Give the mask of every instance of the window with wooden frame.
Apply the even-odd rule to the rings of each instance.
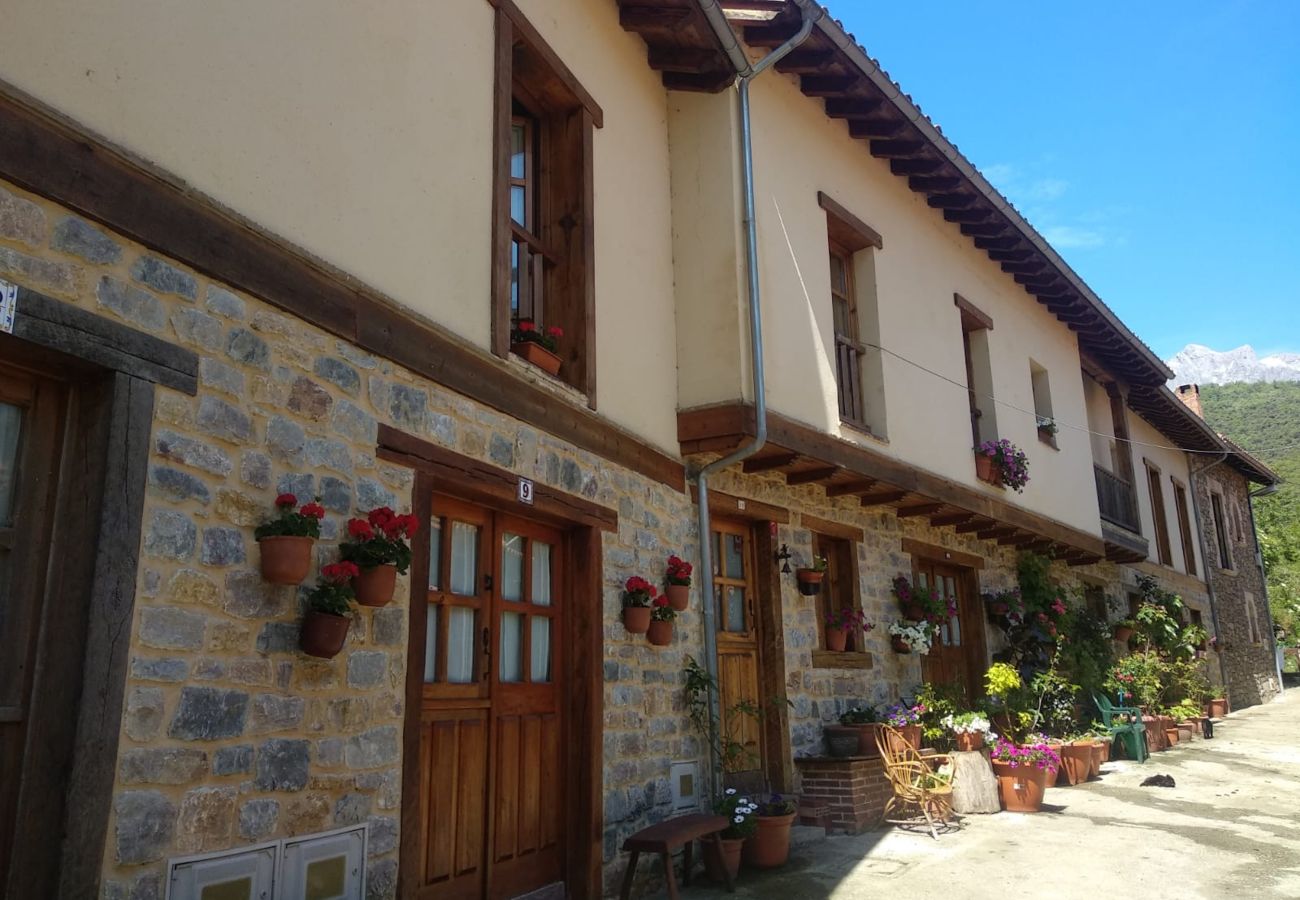
[[[557,378],[584,393],[594,409],[596,395],[595,370],[593,130],[603,124],[603,111],[510,0],[493,0],[497,8],[494,116],[494,163],[492,277],[492,349],[498,356],[507,357],[523,332],[532,331],[548,337],[557,332],[555,352],[560,359]]]
[[[1219,568],[1227,570],[1233,569],[1233,563],[1226,524],[1223,499],[1221,494],[1212,491],[1211,496],[1212,515],[1215,531]]]
[[[954,305],[959,309],[973,446],[977,449],[982,442],[998,440],[996,409],[993,402],[992,366],[989,342],[994,320],[960,294],[954,293]]]
[[[879,321],[875,286],[874,251],[883,247],[883,240],[877,232],[824,193],[818,192],[819,205],[827,212],[829,270],[833,331],[833,349],[837,386],[837,405],[841,422],[880,437],[885,435],[883,375],[879,346]]]
[[[833,616],[839,616],[843,610],[862,612],[858,562],[858,546],[862,536],[860,530],[831,523],[818,523],[817,527],[824,530],[812,533],[813,553],[827,560],[827,569],[817,601],[818,608],[820,648],[813,652],[812,660],[814,667],[837,668],[869,668],[872,661],[865,647],[865,634],[860,631],[849,631],[845,652],[826,651],[826,623]]]
[[[1174,493],[1176,515],[1186,572],[1190,575],[1197,575],[1197,570],[1193,534],[1191,529],[1186,489],[1181,483],[1171,477]]]
[[[1146,469],[1152,514],[1156,532],[1158,560],[1161,565],[1172,566],[1172,555],[1169,531],[1159,469],[1146,462]]]

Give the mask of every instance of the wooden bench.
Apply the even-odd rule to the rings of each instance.
[[[621,900],[629,900],[640,852],[661,854],[669,896],[673,900],[679,897],[672,859],[673,852],[684,847],[683,885],[689,885],[691,875],[693,842],[698,839],[703,843],[705,854],[714,854],[716,863],[724,873],[728,892],[734,891],[734,884],[723,859],[720,835],[729,825],[727,816],[704,814],[692,814],[666,820],[641,830],[624,841],[622,849],[631,853],[624,876],[620,896]]]

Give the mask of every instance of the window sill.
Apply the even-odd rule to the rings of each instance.
[[[513,352],[508,352],[504,358],[505,363],[512,373],[534,385],[547,389],[559,397],[579,405],[593,407],[587,394],[563,381],[559,376],[553,376],[537,366],[527,361]]]
[[[1059,452],[1059,447],[1055,435],[1049,434],[1045,435],[1043,431],[1039,431],[1038,436],[1039,442]]]
[[[862,439],[875,443],[886,446],[890,443],[887,437],[880,436],[871,431],[868,426],[841,418],[840,423],[841,437],[849,440]]]
[[[833,651],[821,649],[812,650],[812,667],[823,669],[847,669],[868,670],[873,668],[873,660],[871,652],[861,651]]]

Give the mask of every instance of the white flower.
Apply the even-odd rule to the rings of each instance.
[[[737,801],[740,805],[745,806],[749,805],[749,802],[747,798],[741,798]]]
[[[733,795],[736,793],[736,789],[732,788],[728,788],[723,792],[727,795]]]
[[[738,815],[733,818],[733,822],[736,824],[741,824],[745,821],[744,816]]]

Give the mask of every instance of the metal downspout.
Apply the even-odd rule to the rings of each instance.
[[[698,489],[697,513],[706,672],[716,686],[718,677],[715,598],[712,579],[711,519],[709,514],[708,475],[746,459],[763,447],[767,438],[767,423],[755,201],[749,90],[751,82],[801,43],[811,31],[822,10],[809,0],[795,0],[802,13],[801,28],[790,39],[752,66],[719,5],[713,0],[696,0],[739,74],[738,87],[741,147],[741,172],[744,209],[751,367],[755,407],[755,434],[752,440],[731,453],[706,465],[693,475]],[[717,730],[721,714],[718,691],[709,690],[709,733],[710,777],[715,792],[721,788],[722,762],[715,751],[719,744]]]
[[[1216,640],[1221,634],[1217,597],[1213,583],[1213,575],[1210,566],[1202,519],[1200,495],[1198,480],[1203,473],[1225,461],[1229,455],[1229,451],[1224,451],[1218,459],[1197,469],[1189,468],[1189,480],[1192,486],[1193,496],[1193,503],[1199,547],[1206,576],[1205,581],[1207,588]],[[1225,651],[1221,646],[1217,653],[1221,678],[1226,696],[1231,704],[1230,688],[1225,661]]]

